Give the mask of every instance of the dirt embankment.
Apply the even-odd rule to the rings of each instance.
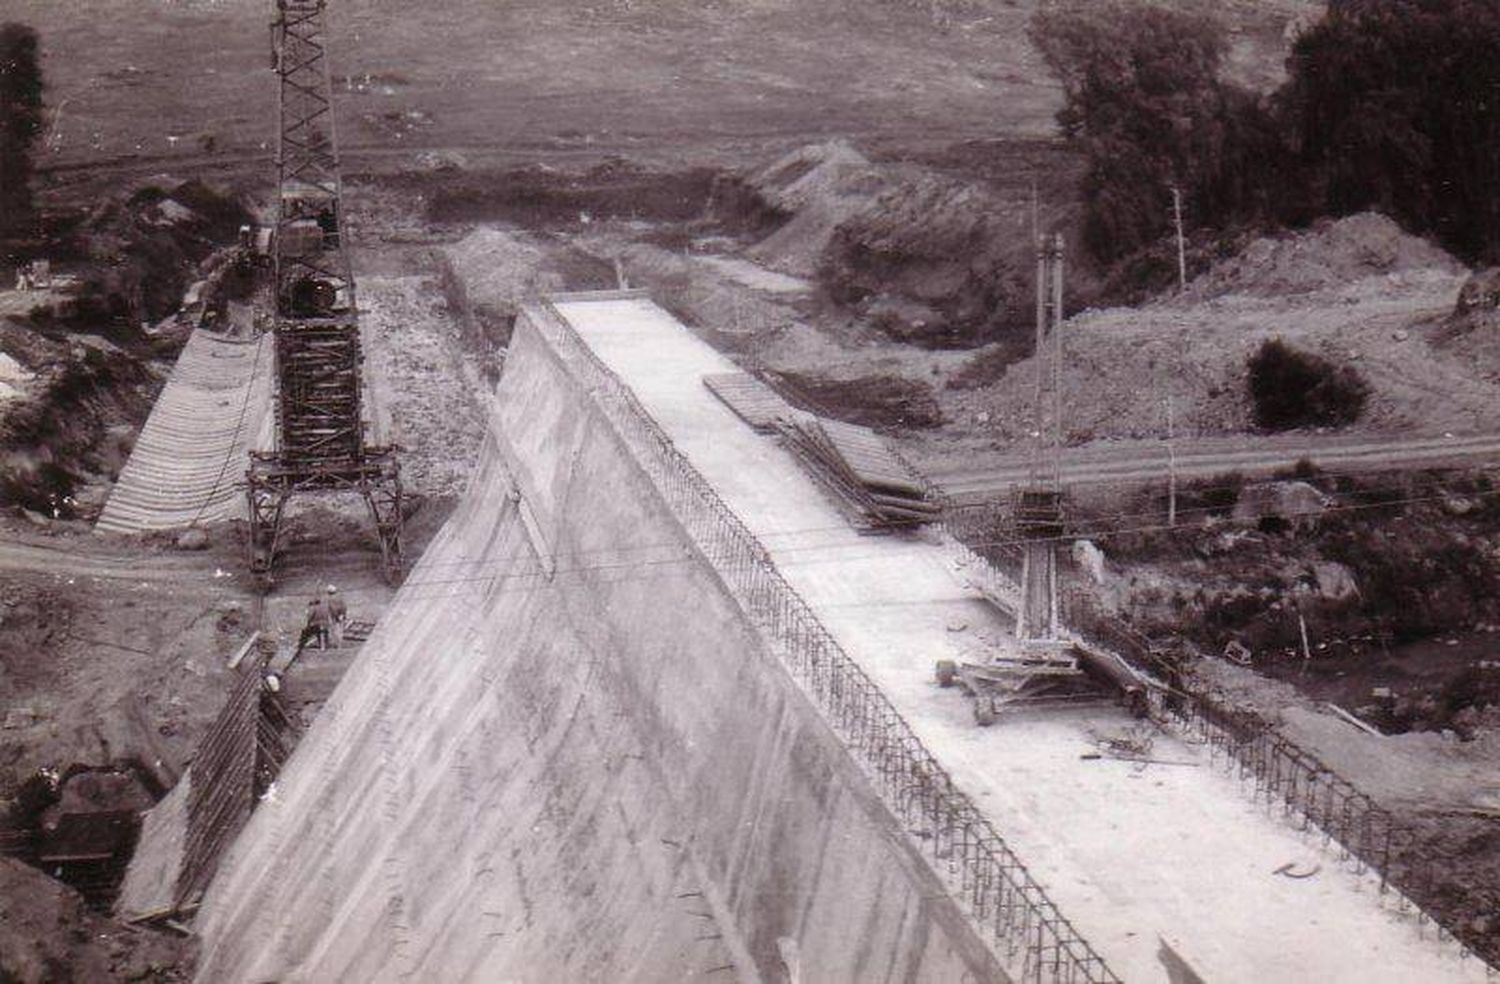
[[[1335,364],[1351,366],[1372,388],[1363,417],[1351,430],[1376,433],[1484,431],[1500,426],[1500,387],[1440,343],[1443,320],[1452,308],[1466,272],[1457,261],[1375,214],[1360,214],[1298,233],[1258,240],[1191,283],[1187,291],[1141,307],[1086,311],[1069,320],[1064,329],[1063,384],[1068,397],[1064,423],[1070,442],[1163,436],[1170,396],[1178,436],[1243,433],[1255,429],[1247,384],[1247,360],[1261,343],[1274,337]],[[1033,425],[1029,396],[1036,373],[1050,368],[1029,358],[1013,366],[993,385],[954,394],[947,410],[971,432],[977,420],[994,439],[1007,442],[1022,437]]]
[[[1029,202],[992,183],[957,177],[931,167],[904,163],[875,163],[844,141],[805,146],[759,169],[721,181],[714,198],[718,215],[764,234],[746,253],[771,268],[806,277],[817,277],[832,296],[894,339],[932,347],[970,347],[1025,328],[1033,319],[1033,277],[1032,216]],[[1041,219],[1049,227],[1065,214],[1051,211]],[[1052,155],[1066,163],[1067,154]]]
[[[42,767],[61,770],[75,764],[122,768],[142,765],[157,773],[162,785],[169,786],[191,755],[198,735],[220,705],[228,677],[221,666],[249,630],[248,602],[223,586],[211,561],[207,567],[185,572],[181,583],[110,581],[80,576],[6,574],[0,583],[0,704],[7,710],[0,735],[0,793],[7,795],[26,777]],[[231,544],[217,561],[232,565]]]
[[[12,859],[0,857],[0,980],[17,984],[58,984],[62,982],[112,982],[117,981],[184,982],[192,979],[193,944],[183,937],[113,922],[88,910],[79,894],[39,872]]]
[[[159,322],[179,309],[191,284],[202,281],[194,297],[194,315],[244,295],[249,275],[234,261],[231,248],[248,213],[239,203],[196,182],[159,181],[99,204],[89,214],[54,217],[57,234],[51,284],[28,290],[0,290],[0,505],[17,505],[44,516],[91,518],[101,505],[165,377],[166,367],[156,360],[173,358],[184,337],[181,330],[143,331],[143,323]]]
[[[90,515],[101,507],[111,483],[128,456],[133,433],[146,416],[163,378],[149,363],[102,339],[81,337],[74,341],[37,336],[23,327],[0,320],[0,350],[26,378],[10,400],[0,399],[0,503],[24,508],[44,517]]]

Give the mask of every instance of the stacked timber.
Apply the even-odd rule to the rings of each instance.
[[[791,414],[779,420],[775,426],[785,445],[812,475],[847,510],[858,525],[870,530],[883,530],[920,524],[937,518],[939,506],[929,499],[926,489],[907,464],[871,429],[805,414]]]
[[[703,383],[714,395],[758,433],[775,433],[778,421],[792,418],[794,410],[781,395],[756,376],[745,372],[704,375]]]

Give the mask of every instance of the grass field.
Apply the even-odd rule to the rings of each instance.
[[[615,152],[688,153],[763,141],[772,148],[826,133],[926,140],[1048,130],[1057,95],[1024,40],[1025,12],[1019,6],[973,26],[939,30],[925,12],[849,3],[629,4],[447,2],[425,8],[386,0],[330,3],[331,61],[339,86],[340,139],[345,148],[470,147],[599,148]],[[60,163],[131,154],[199,154],[209,136],[218,150],[252,150],[273,139],[274,90],[268,55],[269,0],[133,0],[19,0],[7,7],[42,33],[49,106],[55,117],[46,159]]]
[[[933,10],[958,6],[958,0],[517,0],[450,0],[425,6],[386,0],[330,0],[331,62],[337,80],[341,145],[350,152],[435,148],[617,154],[676,163],[765,158],[787,146],[829,135],[853,136],[871,149],[920,147],[976,138],[1049,135],[1060,95],[1025,34],[1036,0],[962,0],[963,13],[939,17]],[[42,166],[103,160],[256,153],[274,141],[274,81],[269,69],[270,0],[10,0],[4,17],[31,24],[42,33],[50,126]],[[1310,5],[1302,0],[1249,4],[1227,0],[1179,0],[1220,9],[1234,28],[1239,54],[1251,77],[1273,71],[1282,30],[1290,12]]]

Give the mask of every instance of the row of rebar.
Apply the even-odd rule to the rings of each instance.
[[[1184,734],[1207,745],[1211,755],[1253,788],[1255,798],[1263,797],[1268,808],[1279,808],[1301,830],[1321,833],[1325,849],[1359,874],[1372,873],[1378,880],[1381,895],[1392,894],[1399,910],[1414,917],[1419,926],[1433,926],[1440,939],[1454,939],[1463,955],[1484,959],[1489,976],[1500,979],[1500,950],[1463,928],[1446,927],[1429,913],[1441,890],[1437,867],[1423,849],[1419,829],[1403,822],[1251,709],[1240,707],[1185,680],[1176,680],[1172,692],[1157,695],[1153,708],[1159,716],[1171,719]],[[1113,652],[1147,673],[1158,673],[1158,660],[1147,639],[1075,596],[1070,599],[1066,621],[1069,631],[1095,646]],[[971,506],[945,512],[944,527],[961,543],[970,543],[981,560],[999,569],[1020,567],[1015,545],[997,546],[1001,508]]]
[[[776,643],[780,656],[869,775],[886,803],[959,900],[1023,981],[1104,984],[1120,980],[1060,912],[1006,842],[955,783],[876,684],[841,648],[797,591],[784,578],[763,546],[680,451],[626,386],[560,316],[536,320],[554,351],[589,388],[698,548],[715,569],[750,618]]]

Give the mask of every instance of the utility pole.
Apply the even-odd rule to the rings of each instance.
[[[1016,625],[1016,636],[1024,641],[1055,643],[1058,637],[1057,545],[1064,533],[1060,461],[1062,446],[1061,348],[1063,239],[1059,236],[1037,237],[1036,344],[1033,360],[1036,376],[1034,451],[1030,484],[1018,492],[1015,516],[1016,533],[1024,543],[1022,574],[1022,605]],[[1052,380],[1050,435],[1046,404],[1046,376],[1050,372]]]
[[[1311,653],[1307,629],[1305,620],[1299,608],[1297,614],[1300,635],[1303,654],[1303,659],[1301,673],[1305,675],[1311,659]]]
[[[1169,394],[1166,398],[1167,420],[1167,441],[1169,476],[1168,513],[1168,527],[1176,527],[1177,483],[1175,453],[1174,411],[1174,398]]]
[[[1039,215],[1039,193],[1037,180],[1034,176],[1031,183],[1031,227],[1033,242],[1040,242]]]
[[[1035,384],[1032,410],[1034,414],[1035,439],[1031,481],[1040,481],[1042,472],[1045,417],[1043,402],[1045,391],[1046,351],[1046,336],[1049,319],[1048,309],[1050,260],[1045,242],[1039,236],[1034,239],[1036,254],[1036,316],[1033,361],[1035,369]]]
[[[1180,189],[1176,185],[1172,185],[1174,223],[1176,232],[1179,274],[1179,290],[1186,289],[1185,241],[1182,216],[1181,197]]]
[[[1064,241],[1061,233],[1054,235],[1052,253],[1053,270],[1052,281],[1052,305],[1053,363],[1054,443],[1053,456],[1054,480],[1060,489],[1061,477],[1061,460],[1063,445],[1062,411],[1063,407],[1062,383],[1063,349],[1063,311]]]

